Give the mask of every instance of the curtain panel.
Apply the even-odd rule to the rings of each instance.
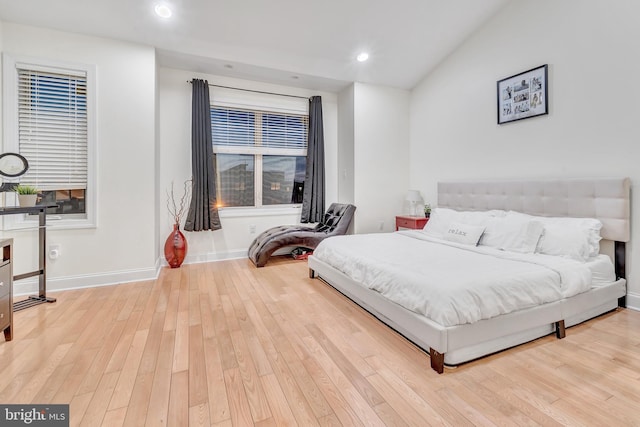
[[[322,104],[320,96],[314,96],[309,99],[309,121],[308,144],[306,164],[306,170],[301,217],[301,223],[315,223],[321,221],[325,210],[325,178],[324,145]]]
[[[215,157],[212,146],[212,138],[209,88],[208,81],[199,79],[193,79],[192,84],[192,139],[191,143],[192,153],[192,197],[184,228],[186,231],[221,230],[221,225],[217,209],[215,171]]]

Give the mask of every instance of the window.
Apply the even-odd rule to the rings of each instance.
[[[85,66],[67,66],[34,61],[20,61],[4,55],[5,91],[5,147],[7,151],[17,151],[28,159],[29,171],[18,179],[20,183],[34,186],[40,190],[39,203],[55,204],[59,207],[47,210],[53,220],[63,220],[59,225],[78,226],[94,225],[95,214],[92,203],[95,198],[91,163],[93,143],[93,110],[93,69]]]
[[[292,205],[302,203],[302,194],[305,176],[308,124],[308,114],[297,114],[215,106],[211,105],[211,112],[213,148],[216,154],[217,196],[219,207],[259,207],[277,205]]]

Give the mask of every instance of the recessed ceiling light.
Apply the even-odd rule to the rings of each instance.
[[[155,13],[162,18],[170,18],[172,15],[172,11],[167,5],[163,4],[157,4],[155,7]]]
[[[356,58],[358,60],[356,61],[362,62],[366,61],[369,57],[369,54],[365,52],[361,52],[363,53],[358,54]]]

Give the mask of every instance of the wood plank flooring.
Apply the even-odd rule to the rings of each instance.
[[[611,426],[640,425],[640,312],[621,309],[567,330],[565,340],[550,336],[438,374],[430,369],[428,356],[323,282],[308,278],[306,262],[277,257],[260,270],[244,259],[163,269],[158,280],[55,293],[58,302],[22,310],[14,316],[14,341],[0,343],[0,403],[69,403],[71,426],[283,426],[290,425],[401,426],[542,425]]]

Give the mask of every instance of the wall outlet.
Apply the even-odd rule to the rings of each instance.
[[[384,230],[384,221],[379,221],[379,230],[382,231]]]
[[[61,253],[61,245],[57,244],[53,244],[48,246],[48,255],[51,260],[54,260],[60,257]]]
[[[249,225],[249,233],[251,234],[255,234],[256,230],[256,225]]]

